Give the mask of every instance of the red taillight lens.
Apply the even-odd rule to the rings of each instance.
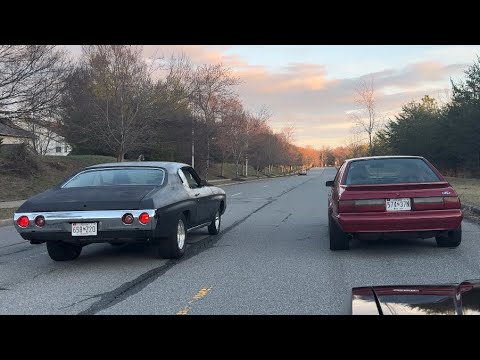
[[[26,216],[22,216],[18,218],[17,221],[18,226],[25,228],[29,226],[29,218]]]
[[[359,199],[357,200],[344,200],[339,202],[339,213],[358,212],[368,212],[385,211],[385,199]]]
[[[443,198],[444,206],[445,209],[459,209],[461,208],[461,204],[459,198],[460,197],[455,196],[453,197],[445,197]]]
[[[44,216],[40,215],[36,217],[34,223],[35,221],[35,225],[39,227],[43,227],[45,224],[45,220]]]
[[[353,200],[342,200],[344,201],[339,201],[338,212],[341,213],[355,212],[355,208],[354,201]]]
[[[128,213],[127,213],[123,215],[122,220],[123,223],[129,225],[133,223],[134,222],[134,218],[132,214]]]
[[[143,224],[147,224],[149,222],[150,218],[149,214],[147,213],[141,213],[139,216],[139,222]]]

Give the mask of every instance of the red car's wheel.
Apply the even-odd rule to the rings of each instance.
[[[350,243],[347,234],[342,231],[338,226],[331,218],[331,216],[329,216],[329,232],[330,246],[330,250],[348,250],[349,248]]]
[[[436,241],[438,246],[441,247],[457,247],[460,245],[462,237],[462,231],[461,224],[457,229],[449,231],[445,234],[440,235],[436,237]]]

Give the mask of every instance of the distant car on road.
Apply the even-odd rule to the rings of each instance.
[[[93,243],[109,242],[114,245],[130,242],[148,242],[154,246],[156,256],[167,258],[180,258],[185,253],[187,232],[206,226],[210,234],[219,234],[222,216],[226,208],[226,194],[222,189],[209,185],[202,181],[193,168],[186,164],[167,162],[125,162],[98,165],[85,168],[58,185],[27,200],[14,214],[15,227],[23,238],[33,244],[46,243],[49,256],[55,261],[72,260],[79,256],[83,246]]]
[[[298,173],[299,177],[301,175],[307,175],[307,170],[305,169],[301,169]]]
[[[330,250],[348,250],[350,241],[353,237],[369,239],[396,237],[417,237],[426,238],[435,237],[438,247],[456,247],[461,243],[462,233],[461,223],[463,218],[460,201],[456,192],[435,167],[422,157],[408,156],[386,156],[349,159],[344,162],[338,171],[334,180],[325,182],[331,188],[328,201],[328,217],[330,244]]]

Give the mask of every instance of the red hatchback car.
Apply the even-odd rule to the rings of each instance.
[[[372,239],[408,237],[435,238],[439,247],[457,247],[461,242],[462,233],[461,224],[463,217],[460,201],[456,192],[435,167],[424,158],[416,156],[381,156],[375,157],[358,158],[346,160],[339,169],[334,180],[326,182],[326,186],[333,187],[329,193],[328,206],[330,250],[344,250],[349,249],[350,240],[355,237],[361,239]]]

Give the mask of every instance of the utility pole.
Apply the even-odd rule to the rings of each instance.
[[[194,120],[195,122],[193,115],[192,118],[192,132],[191,149],[191,165],[193,169],[195,165],[195,149],[194,134],[195,136],[194,127]]]

